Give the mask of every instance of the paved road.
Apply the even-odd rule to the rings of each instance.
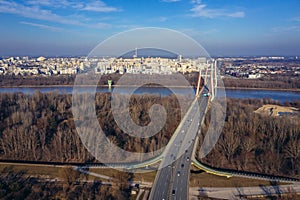
[[[143,197],[143,200],[147,200],[149,194],[149,190],[146,190]]]
[[[171,139],[166,148],[163,154],[163,159],[160,166],[162,168],[158,172],[155,179],[150,195],[149,199],[153,199],[157,200],[162,199],[187,199],[188,195],[188,190],[189,174],[191,158],[194,142],[198,132],[198,128],[203,117],[208,103],[209,98],[202,95],[208,91],[204,89],[201,94],[199,99],[195,99],[191,105],[190,108],[182,120]]]
[[[140,200],[141,195],[144,193],[144,189],[140,189],[138,194],[136,198],[136,200]]]
[[[184,200],[188,199],[189,193],[188,195],[189,189],[189,177],[190,173],[191,159],[192,155],[196,136],[197,136],[199,124],[197,123],[201,122],[205,115],[205,112],[208,101],[208,98],[204,97],[205,98],[200,98],[200,103],[197,112],[198,113],[194,115],[194,118],[187,132],[188,133],[185,138],[185,141],[183,142],[182,149],[184,152],[180,159],[176,162],[175,169],[176,174],[173,181],[171,184],[172,191],[171,192],[171,199]],[[192,140],[192,144],[190,144],[191,139]]]
[[[278,195],[292,193],[300,193],[300,185],[298,184],[293,184],[291,185],[269,186],[252,187],[248,187],[226,188],[210,188],[206,187],[200,188],[196,187],[190,188],[190,195],[193,196],[198,196],[214,198],[219,199],[241,199],[244,195],[244,197],[249,196],[274,195]]]

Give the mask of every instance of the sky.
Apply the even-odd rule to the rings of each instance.
[[[203,46],[211,56],[252,56],[269,55],[273,56],[286,55],[293,55],[300,56],[300,0],[280,0],[92,0],[88,1],[76,0],[25,0],[21,1],[11,0],[0,0],[0,56],[87,56],[91,50],[101,42],[115,34],[135,28],[150,27],[158,27],[172,29],[183,33],[191,37]]]

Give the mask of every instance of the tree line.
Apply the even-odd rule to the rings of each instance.
[[[60,171],[61,177],[54,181],[45,180],[37,177],[32,177],[27,175],[25,171],[15,172],[8,167],[7,167],[0,171],[0,198],[5,200],[12,199],[99,199],[103,200],[108,199],[129,199],[130,195],[130,187],[126,179],[126,186],[121,186],[120,184],[110,185],[105,185],[100,181],[95,180],[93,181],[78,181],[79,175],[77,171],[69,168],[61,168]]]
[[[265,88],[288,89],[299,89],[300,87],[299,76],[279,75],[271,75],[273,76],[268,76],[257,79],[228,78],[223,78],[224,85],[225,87],[258,88]],[[26,77],[15,75],[0,75],[0,87],[19,86],[39,86],[62,85],[66,85],[73,86],[75,81],[76,77],[75,75],[70,75],[48,76],[24,76]],[[102,75],[99,81],[98,85],[107,85],[107,80],[112,80],[115,85],[122,76],[123,75],[117,74],[110,74],[108,75]],[[198,73],[194,72],[184,74],[184,76],[189,82],[193,87],[197,87]]]
[[[216,145],[207,157],[201,160],[204,162],[215,167],[254,172],[265,173],[273,175],[290,176],[300,178],[300,117],[299,113],[293,116],[285,115],[278,117],[274,117],[261,115],[253,112],[264,104],[279,104],[279,102],[268,99],[227,99],[227,110],[226,119],[222,133]],[[205,120],[200,139],[204,138],[209,121],[209,114]],[[300,108],[300,101],[295,101],[287,104],[295,107]]]
[[[22,93],[9,94],[5,93],[0,94],[0,159],[63,162],[97,162],[91,154],[85,148],[76,130],[72,113],[72,96],[67,94],[59,94],[58,92],[46,93],[44,94],[37,91],[32,95],[26,95]],[[128,151],[137,152],[150,152],[160,149],[166,145],[180,121],[181,116],[179,103],[175,96],[164,96],[134,95],[130,98],[129,107],[132,120],[139,125],[144,126],[150,122],[149,111],[150,107],[154,104],[160,104],[167,110],[167,120],[165,125],[159,133],[152,137],[148,138],[139,138],[124,134],[115,121],[111,109],[111,95],[108,93],[104,94],[96,94],[95,100],[96,114],[101,127],[111,142]]]
[[[225,87],[248,88],[261,88],[282,89],[300,89],[300,87],[299,76],[278,75],[271,75],[273,76],[268,76],[257,79],[252,79],[232,78],[225,78],[223,79],[224,85]]]
[[[0,86],[2,87],[17,86],[40,86],[61,85],[66,85],[73,86],[76,78],[76,75],[63,75],[41,76],[32,76],[10,75],[0,75]],[[113,74],[101,75],[101,79],[99,80],[98,85],[108,85],[107,81],[112,80],[115,85],[118,81],[122,76],[122,75],[118,73]],[[192,86],[197,86],[198,74],[199,73],[188,73],[183,76],[189,81]]]

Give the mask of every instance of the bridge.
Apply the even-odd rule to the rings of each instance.
[[[160,169],[157,173],[150,195],[149,199],[188,199],[189,185],[189,175],[193,154],[195,153],[194,146],[195,146],[199,128],[204,120],[205,115],[208,109],[209,102],[215,97],[215,86],[217,85],[216,72],[216,62],[212,63],[209,70],[208,66],[205,71],[204,86],[200,91],[200,85],[202,77],[202,71],[200,70],[195,98],[190,107],[169,142],[163,153],[162,161],[160,164]]]

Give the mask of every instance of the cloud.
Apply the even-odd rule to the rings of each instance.
[[[67,8],[78,9],[83,7],[84,6],[82,2],[71,1],[67,0],[29,0],[24,2],[26,3],[24,4],[31,6],[43,7],[56,8],[56,9],[61,8]]]
[[[81,10],[97,12],[114,12],[119,11],[121,10],[114,7],[108,6],[102,1],[98,0],[99,1],[95,1],[88,4],[84,5],[85,6],[81,8]]]
[[[29,0],[31,1],[27,1],[26,4],[30,5],[41,6],[48,6],[57,5],[56,2],[52,2],[52,4],[50,0]]]
[[[159,20],[161,22],[167,21],[168,18],[166,17],[159,17],[158,21]]]
[[[238,18],[242,18],[245,17],[245,13],[241,11],[237,11],[239,12],[229,13],[225,14],[230,17]]]
[[[169,18],[162,16],[161,17],[157,17],[149,19],[148,21],[153,22],[164,22],[168,20]]]
[[[160,0],[163,2],[169,3],[178,2],[182,0]]]
[[[300,22],[300,17],[297,17],[293,18],[293,22],[294,21]]]
[[[23,24],[39,28],[48,30],[53,31],[61,31],[65,29],[63,29],[58,27],[50,26],[42,24],[32,23],[30,22],[22,21],[19,23]]]
[[[206,4],[201,3],[201,0],[192,0],[191,3],[195,5],[194,6],[190,11],[192,11],[192,16],[195,17],[213,18],[222,17],[228,17],[239,18],[243,18],[245,15],[245,13],[241,11],[235,12],[230,12],[224,9],[212,9],[208,8]]]
[[[61,0],[30,0],[25,3],[29,5],[40,6],[50,7],[59,8],[72,8],[76,10],[80,10],[96,12],[111,12],[120,11],[120,9],[111,6],[107,6],[103,1],[99,0],[92,1],[88,3],[86,3],[83,1],[79,1]]]
[[[100,23],[97,23],[93,25],[92,26],[92,27],[102,29],[107,29],[112,28],[112,25],[111,24],[99,22]]]
[[[71,16],[63,16],[52,13],[53,12],[49,10],[41,9],[36,6],[27,6],[12,2],[0,0],[0,13],[6,13],[19,15],[28,18],[42,20],[48,21],[61,23],[62,24],[80,25],[84,24],[78,21],[79,20],[74,19],[73,20]]]
[[[186,29],[181,29],[180,31],[190,36],[195,37],[211,35],[212,34],[217,33],[220,31],[216,29],[201,30],[197,30],[192,28],[184,28]]]
[[[285,27],[276,27],[272,28],[272,32],[276,33],[289,32],[300,31],[300,26],[289,26]]]
[[[91,19],[81,15],[75,14],[65,16],[56,14],[51,11],[53,10],[41,8],[40,4],[41,5],[46,6],[53,6],[52,4],[50,5],[48,0],[40,0],[38,1],[34,0],[28,1],[26,5],[14,2],[4,0],[0,0],[0,13],[5,13],[18,15],[27,18],[46,21],[53,22],[61,24],[81,26],[89,27],[93,28],[106,29],[112,27],[112,25],[104,23],[98,23],[92,24]],[[103,2],[99,1],[94,1],[95,4],[91,4],[79,7],[76,9],[88,10],[92,10],[92,6],[94,5],[93,11],[102,12],[109,12],[115,10],[113,7],[106,6]],[[60,7],[66,5],[74,5],[69,1],[63,0],[55,6]],[[45,28],[51,29],[51,27],[43,26],[41,24],[27,23],[27,25],[31,25],[36,27]],[[76,5],[79,6],[79,4]]]
[[[191,0],[191,3],[194,4],[201,4],[201,0]]]

